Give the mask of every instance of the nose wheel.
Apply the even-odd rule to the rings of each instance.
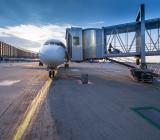
[[[64,66],[66,70],[67,69],[69,68],[69,63],[66,62]]]
[[[52,78],[56,77],[55,76],[55,71],[51,71],[50,69],[49,73],[49,77]]]

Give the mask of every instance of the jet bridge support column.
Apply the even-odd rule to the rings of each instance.
[[[141,3],[140,8],[138,12],[137,19],[136,17],[136,22],[140,22],[136,32],[136,47],[137,45],[136,50],[136,51],[140,51],[141,67],[142,69],[146,69],[146,65],[145,54],[146,56],[145,51],[145,7],[143,3],[142,5]]]

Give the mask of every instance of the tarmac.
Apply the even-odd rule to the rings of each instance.
[[[160,85],[139,83],[132,80],[129,76],[129,69],[113,63],[71,63],[69,69],[60,68],[56,76],[52,82],[46,97],[41,106],[35,114],[30,123],[22,138],[26,140],[28,139],[33,140],[43,139],[52,140],[145,140],[160,140],[160,130],[159,126],[160,118]],[[0,139],[11,139],[16,131],[16,129],[21,123],[24,117],[24,113],[31,102],[33,100],[48,78],[48,74],[45,67],[38,67],[38,63],[16,63],[14,64],[0,64],[0,111]],[[81,84],[81,74],[88,74],[89,78],[89,84]],[[146,116],[144,116],[138,113],[140,107]],[[145,109],[152,109],[147,112]],[[5,86],[10,83],[12,85]],[[158,111],[153,111],[154,109]]]
[[[0,140],[7,140],[12,139],[13,136],[17,128],[23,119],[26,111],[29,105],[36,96],[38,92],[44,84],[47,79],[48,79],[48,75],[47,71],[44,71],[44,68],[39,68],[38,64],[36,63],[1,63],[0,66]]]

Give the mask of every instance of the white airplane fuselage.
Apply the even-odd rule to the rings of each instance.
[[[39,55],[40,61],[44,64],[48,66],[48,68],[53,69],[54,69],[58,66],[64,63],[65,55],[65,47],[63,43],[59,41],[55,40],[50,40],[46,41],[42,47],[41,47]]]

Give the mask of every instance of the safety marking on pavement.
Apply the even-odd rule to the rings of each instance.
[[[25,114],[24,118],[19,126],[16,131],[16,132],[13,137],[12,140],[20,140],[24,134],[27,129],[29,125],[32,120],[33,117],[40,108],[46,97],[50,86],[52,82],[52,79],[48,79],[40,91],[39,91],[37,95],[31,103],[27,109],[25,113]]]
[[[0,86],[10,86],[21,81],[22,80],[5,80],[0,82]]]
[[[78,84],[83,84],[81,80],[76,80]],[[88,84],[93,84],[93,82],[89,81],[88,80]]]
[[[157,89],[160,89],[160,86],[156,85],[158,86],[152,86],[154,85],[150,86],[153,87]]]
[[[131,109],[144,119],[151,124],[157,128],[160,129],[160,121],[159,123],[160,117],[160,110],[158,108],[151,106],[147,106],[149,107],[137,107],[131,108]]]
[[[155,89],[160,89],[160,84],[144,84],[147,85],[148,87],[157,88]]]

